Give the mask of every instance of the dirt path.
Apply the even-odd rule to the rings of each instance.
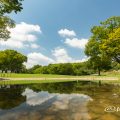
[[[119,80],[119,78],[115,77],[76,77],[70,78],[64,77],[66,78],[6,78],[6,80],[83,80],[87,81],[90,80],[88,81],[97,80]]]

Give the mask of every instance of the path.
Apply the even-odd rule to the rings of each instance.
[[[43,77],[45,78],[5,78],[8,80],[83,80],[87,81],[90,80],[88,81],[97,80],[119,80],[119,78],[115,77],[80,77],[66,78],[68,77],[62,78],[47,78]]]

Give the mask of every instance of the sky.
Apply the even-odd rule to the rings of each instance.
[[[120,14],[120,0],[50,0],[24,0],[23,5],[23,9],[20,13],[16,14],[14,13],[10,14],[10,17],[16,22],[16,26],[14,29],[10,29],[11,33],[11,38],[7,41],[0,41],[0,48],[1,50],[8,49],[13,49],[24,54],[28,57],[28,61],[29,62],[25,63],[28,68],[32,67],[34,65],[38,64],[43,65],[47,65],[51,63],[58,63],[75,62],[79,62],[87,60],[87,56],[85,56],[84,52],[85,46],[87,43],[91,35],[90,29],[94,26],[99,24],[101,21],[105,21],[108,18],[112,16],[119,16]]]

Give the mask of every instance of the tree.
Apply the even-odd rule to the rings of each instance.
[[[73,75],[89,75],[93,73],[94,72],[92,67],[91,69],[91,65],[89,68],[89,61],[85,61],[87,62],[74,63],[72,63],[74,72],[73,71]]]
[[[85,48],[85,54],[91,58],[89,60],[91,64],[91,67],[95,69],[96,70],[97,68],[98,72],[98,75],[100,75],[100,71],[103,69],[110,68],[111,63],[111,59],[104,54],[102,53],[101,52],[99,48],[99,43],[100,45],[99,41],[98,41],[93,37],[91,37]]]
[[[39,70],[36,69],[43,67],[40,65],[34,65],[33,67],[28,69],[27,72],[31,74],[36,73],[41,73],[37,71]]]
[[[111,57],[111,59],[119,63],[120,63],[120,38],[119,40],[120,32],[120,16],[114,16],[109,18],[105,21],[100,23],[100,26],[94,26],[91,30],[92,34],[92,38],[94,38],[94,40],[99,44],[98,47],[99,45],[98,49],[100,50],[100,52],[105,54],[106,56]]]
[[[73,68],[73,67],[71,63],[63,63],[59,64],[58,70],[60,75],[73,75],[73,71],[74,73]]]
[[[22,9],[22,3],[20,3],[24,0],[0,0],[0,40],[6,40],[11,37],[10,36],[9,28],[13,28],[15,26],[15,22],[9,17],[5,15],[8,14],[12,12],[15,12],[16,13],[21,11]]]
[[[1,65],[0,69],[5,70],[10,70],[14,72],[21,72],[21,71],[23,68],[23,63],[27,61],[27,57],[18,52],[14,50],[7,50],[3,51],[0,51],[0,67]]]
[[[116,62],[120,63],[120,16],[109,17],[106,21],[100,23],[100,26],[95,26],[91,29],[92,35],[89,40],[88,44],[86,45],[85,52],[87,56],[89,56],[94,66],[96,66],[98,69],[100,75],[100,70],[103,66],[103,68],[109,66],[108,63],[110,64],[112,60],[116,61]]]
[[[2,14],[2,15],[6,13],[7,13],[16,12],[14,13],[20,12],[23,8],[22,7],[22,3],[20,3],[24,0],[0,0],[0,14]]]
[[[120,27],[115,29],[114,28],[113,32],[112,32],[108,35],[108,39],[103,39],[101,46],[100,44],[100,49],[106,53],[106,55],[110,56],[112,59],[120,64]]]

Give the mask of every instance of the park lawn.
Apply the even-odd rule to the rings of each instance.
[[[103,76],[112,77],[118,77],[120,80],[120,72],[115,72],[111,71],[113,72],[103,72],[102,74]]]
[[[79,76],[62,75],[58,75],[44,74],[18,74],[12,73],[12,74],[7,76],[6,79],[7,77],[12,79],[13,78],[34,78],[34,80],[30,79],[31,80],[9,80],[5,81],[7,80],[2,80],[0,81],[0,85],[4,85],[9,84],[9,85],[13,84],[11,85],[22,84],[27,84],[40,83],[44,83],[59,82],[65,82],[74,81],[78,81],[77,78],[84,78],[84,77],[87,78],[93,77],[94,79],[94,82],[98,82],[98,80],[95,80],[95,78],[99,78],[114,77],[119,79],[119,80],[102,80],[102,83],[111,83],[109,84],[114,83],[120,83],[120,78],[120,73],[106,72],[107,73],[102,73],[102,75],[100,76],[95,75]],[[60,80],[60,79],[57,80],[57,79],[52,80],[52,78],[64,78],[68,78],[64,80],[65,79]],[[43,78],[43,80],[35,80],[35,78]],[[72,79],[69,79],[70,78],[75,78],[77,79],[70,80]],[[81,79],[80,81],[82,81]]]
[[[5,77],[12,78],[71,78],[75,77],[73,78],[84,77],[96,77],[94,78],[99,77],[115,77],[120,78],[120,71],[119,73],[111,72],[103,72],[102,71],[101,76],[95,75],[86,75],[80,76],[66,75],[61,75],[47,74],[18,74],[14,73],[10,74],[6,74]]]
[[[50,83],[63,82],[72,82],[77,80],[72,80],[66,79],[68,80],[9,80],[5,81],[7,80],[3,81],[5,80],[1,81],[0,80],[0,85],[16,85],[29,84],[33,84],[46,83]]]
[[[0,85],[19,85],[30,84],[34,84],[47,83],[51,83],[64,82],[76,82],[85,81],[83,80],[76,80],[78,79],[74,80],[66,79],[67,80],[62,79],[64,80],[7,80],[3,81],[5,80],[1,81],[0,80]],[[104,84],[104,83],[111,84],[120,84],[120,80],[102,80],[101,83]],[[99,83],[99,80],[95,80],[93,81],[90,82],[95,82]]]
[[[10,74],[7,75],[6,73],[5,77],[12,78],[65,78],[68,77],[66,78],[71,77],[77,77],[79,76],[65,75],[59,75],[45,74],[19,74],[11,73],[13,74],[8,75]]]

